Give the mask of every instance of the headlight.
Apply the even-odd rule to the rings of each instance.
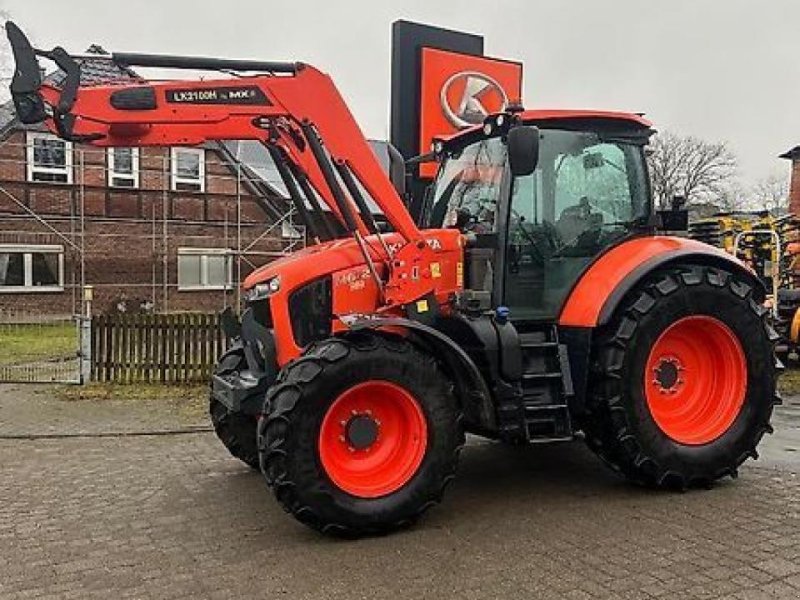
[[[280,277],[276,276],[265,282],[257,284],[249,290],[245,291],[244,295],[246,301],[252,303],[266,298],[279,291],[280,289]]]

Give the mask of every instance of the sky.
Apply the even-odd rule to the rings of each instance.
[[[484,35],[486,55],[523,61],[525,107],[618,109],[646,113],[657,128],[728,143],[739,159],[741,181],[746,185],[772,175],[788,175],[788,164],[776,156],[800,142],[800,1],[796,0],[566,0],[496,0],[486,3],[471,1],[396,0],[392,2],[294,0],[288,3],[271,0],[71,0],[0,0],[0,4],[40,48],[61,45],[72,52],[82,52],[93,42],[111,51],[132,51],[308,62],[331,74],[368,137],[388,138],[390,78],[391,23],[400,18]]]

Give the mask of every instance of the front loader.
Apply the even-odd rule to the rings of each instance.
[[[18,66],[10,89],[23,122],[44,122],[61,137],[98,146],[192,145],[219,139],[254,139],[266,144],[299,214],[311,228],[314,245],[258,268],[243,283],[246,306],[241,319],[226,326],[235,342],[214,369],[210,411],[219,436],[233,454],[260,470],[283,508],[311,528],[343,536],[379,533],[408,525],[439,500],[452,477],[467,432],[517,445],[573,440],[579,433],[606,464],[632,481],[649,486],[684,489],[735,475],[769,428],[776,392],[775,335],[766,321],[763,286],[749,269],[725,252],[693,240],[658,235],[643,150],[654,130],[636,114],[597,111],[513,110],[487,117],[484,124],[436,141],[428,159],[441,163],[418,226],[401,201],[402,177],[385,175],[330,78],[308,65],[113,53],[108,59],[123,65],[234,71],[238,76],[216,80],[139,82],[100,86],[81,86],[79,65],[63,49],[35,50],[12,23],[6,25]],[[54,60],[68,75],[61,88],[40,81],[36,55]],[[367,205],[370,198],[386,218],[388,230],[378,228]]]

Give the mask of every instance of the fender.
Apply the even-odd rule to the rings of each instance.
[[[358,320],[349,324],[349,331],[384,328],[401,329],[417,335],[423,341],[435,351],[436,358],[441,360],[452,377],[467,422],[479,430],[493,431],[497,429],[495,413],[491,394],[481,372],[467,353],[452,339],[438,330],[419,322],[399,317],[379,317]]]
[[[666,236],[634,238],[613,247],[591,264],[578,280],[563,305],[558,321],[559,325],[567,327],[597,327],[608,323],[622,299],[646,276],[655,269],[676,263],[711,265],[736,273],[755,286],[761,300],[767,294],[763,284],[751,269],[740,260],[720,249],[695,240]]]

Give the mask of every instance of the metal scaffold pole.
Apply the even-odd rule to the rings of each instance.
[[[168,202],[169,197],[167,189],[169,184],[168,177],[169,164],[166,152],[163,159],[162,182],[162,242],[161,246],[162,258],[163,305],[162,313],[169,312],[168,285],[168,219],[169,215]]]
[[[236,312],[240,311],[241,301],[240,295],[242,270],[241,267],[241,245],[242,241],[241,232],[241,163],[237,158],[237,183],[236,188],[237,204],[237,240],[236,263],[235,307]]]
[[[80,285],[82,305],[77,318],[77,324],[79,332],[80,350],[79,384],[85,384],[90,380],[92,359],[91,352],[92,345],[91,340],[91,312],[92,290],[86,285],[85,268],[85,253],[86,249],[85,242],[86,238],[85,223],[85,150],[79,149],[78,153],[79,167],[79,207],[80,229]]]

